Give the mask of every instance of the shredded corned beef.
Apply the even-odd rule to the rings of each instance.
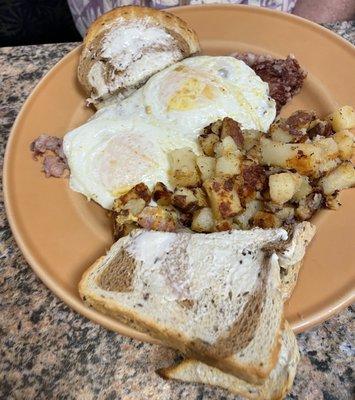
[[[231,55],[243,61],[255,71],[255,72],[261,79],[269,84],[270,92],[270,96],[275,100],[278,114],[282,107],[288,102],[299,92],[307,75],[293,55],[289,55],[286,59],[276,59],[269,55],[260,55],[252,53],[235,53]]]

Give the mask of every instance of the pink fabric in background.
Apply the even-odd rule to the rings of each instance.
[[[125,5],[143,5],[161,9],[180,5],[207,4],[217,3],[240,4],[259,6],[275,9],[286,12],[292,12],[297,0],[67,0],[76,26],[81,35],[84,35],[89,25],[102,14],[114,8]]]

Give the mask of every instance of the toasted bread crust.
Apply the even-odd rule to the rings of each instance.
[[[219,368],[224,371],[253,384],[261,384],[269,374],[274,367],[278,359],[280,348],[280,337],[283,324],[283,319],[281,319],[276,335],[276,339],[269,359],[265,361],[263,366],[239,364],[233,357],[233,348],[229,349],[230,357],[223,353],[219,354],[209,345],[204,344],[199,341],[192,341],[189,337],[160,325],[146,315],[142,318],[140,314],[131,310],[124,309],[113,300],[99,296],[88,286],[91,273],[94,273],[105,257],[101,257],[85,272],[79,284],[79,292],[82,299],[88,304],[97,310],[120,321],[141,332],[146,333],[160,340],[167,345],[178,350],[187,357],[197,359],[209,365]],[[122,246],[131,237],[129,236],[121,239]],[[233,336],[234,330],[238,328],[234,326],[229,334]],[[264,273],[266,275],[266,267]]]
[[[99,62],[105,76],[113,73],[119,75],[122,71],[118,71],[108,63],[100,59],[100,50],[106,35],[111,29],[114,30],[118,23],[124,25],[133,21],[141,21],[151,26],[161,27],[174,38],[176,48],[181,52],[180,60],[200,51],[199,41],[195,32],[184,21],[172,14],[145,7],[133,6],[123,6],[112,10],[102,15],[90,26],[84,39],[82,52],[80,57],[77,74],[79,81],[82,85],[87,95],[92,97],[96,106],[103,102],[109,103],[111,97],[121,94],[126,97],[143,84],[150,77],[152,73],[146,75],[144,78],[137,81],[135,85],[127,87],[119,87],[113,92],[109,91],[102,96],[96,97],[96,92],[97,88],[90,83],[89,76],[91,69],[95,63]],[[145,31],[143,25],[141,30]]]
[[[237,395],[240,395],[251,400],[282,400],[291,389],[296,372],[300,356],[296,340],[286,320],[283,329],[285,331],[290,340],[289,349],[287,370],[286,375],[283,371],[280,375],[275,377],[278,379],[276,386],[276,382],[270,381],[266,378],[262,385],[256,385],[254,390],[251,390],[251,384],[240,379],[234,386],[220,386],[226,389]],[[196,367],[196,361],[191,359],[186,359],[179,363],[166,368],[163,368],[156,371],[163,379],[175,379],[184,381],[183,375],[185,370],[187,369]],[[204,380],[202,379],[197,382],[202,383],[213,386],[207,375]],[[191,378],[186,381],[192,382]],[[220,373],[217,369],[216,374]]]
[[[123,6],[114,9],[102,15],[92,23],[87,32],[84,41],[84,45],[85,47],[89,46],[93,39],[103,31],[107,29],[110,25],[119,19],[122,19],[128,21],[143,18],[149,18],[150,21],[169,30],[176,32],[182,36],[192,50],[192,53],[199,51],[199,42],[196,34],[187,24],[187,23],[178,17],[166,11],[163,12],[152,8],[136,6]]]

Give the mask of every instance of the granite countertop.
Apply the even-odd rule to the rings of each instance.
[[[159,346],[142,343],[116,334],[90,322],[70,309],[44,286],[31,270],[14,241],[6,218],[1,190],[0,210],[0,399],[70,399],[173,400],[177,399],[206,400],[230,400],[238,398],[221,390],[203,386],[164,381],[154,373],[155,369],[167,360],[173,359],[176,355],[173,351]],[[288,399],[311,400],[349,400],[353,398],[353,369],[355,357],[354,338],[354,309],[350,307],[335,317],[306,333],[297,335],[302,357],[293,389]],[[62,57],[78,44],[72,43],[6,48],[0,48],[0,146],[1,150],[0,161],[2,168],[4,151],[9,131],[22,104],[42,76]],[[355,39],[355,22],[327,25],[332,29],[354,43]]]

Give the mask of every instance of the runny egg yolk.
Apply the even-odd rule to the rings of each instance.
[[[196,78],[192,77],[184,81],[181,87],[170,97],[167,108],[167,111],[184,111],[192,109],[196,107],[199,99],[204,98],[211,100],[214,98],[214,95],[212,87]]]

